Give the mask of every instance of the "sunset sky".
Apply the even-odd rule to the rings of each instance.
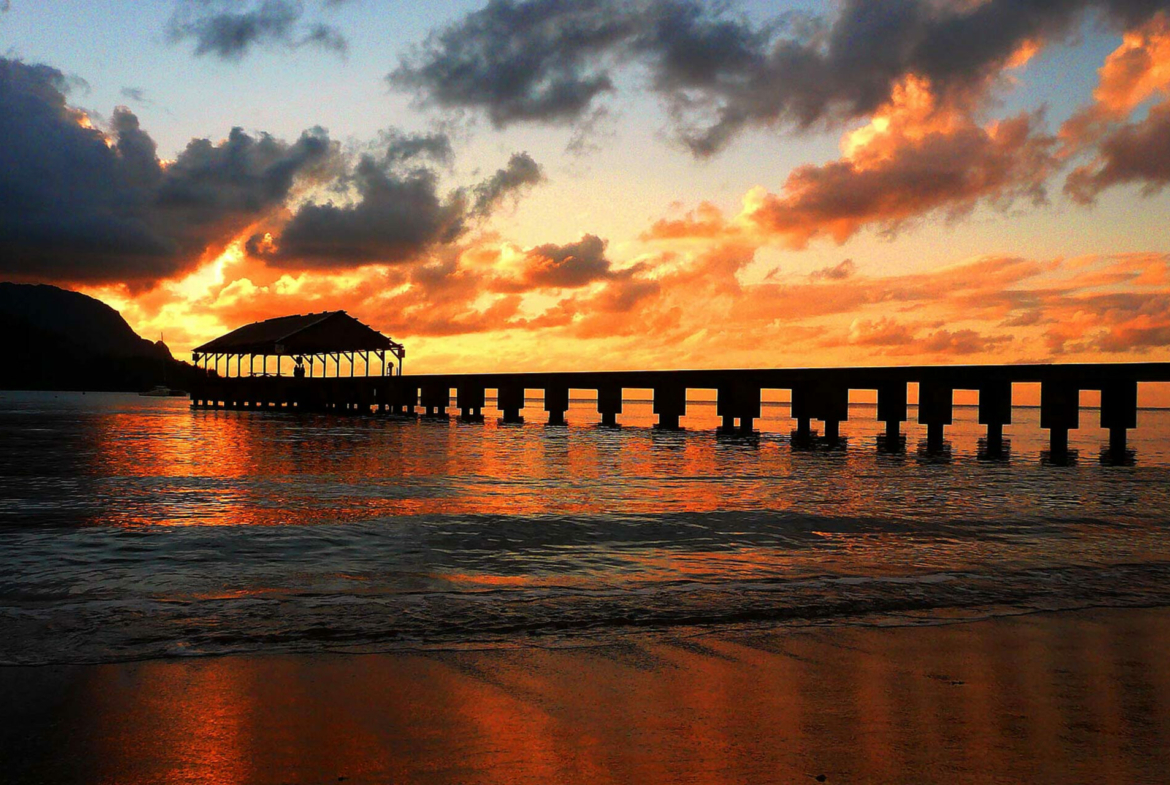
[[[180,0],[176,2],[0,2],[0,279],[52,283],[96,296],[118,309],[141,335],[164,338],[176,356],[232,328],[270,316],[343,309],[407,345],[412,371],[728,367],[805,365],[1170,360],[1170,4],[1170,0],[872,0],[702,3],[695,0],[544,0],[408,3],[367,0]]]

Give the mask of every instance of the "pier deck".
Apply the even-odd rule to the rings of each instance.
[[[460,419],[481,421],[488,390],[493,390],[504,422],[520,422],[527,395],[541,392],[550,425],[565,424],[570,390],[595,392],[603,425],[617,425],[625,389],[650,389],[660,429],[675,429],[686,412],[688,390],[715,390],[722,432],[750,434],[760,413],[762,390],[790,390],[796,440],[812,438],[811,422],[821,421],[823,440],[837,441],[841,422],[847,421],[850,390],[877,391],[877,418],[886,424],[887,439],[896,439],[908,415],[908,385],[918,384],[918,422],[927,427],[929,449],[942,449],[945,426],[952,425],[954,390],[978,391],[979,423],[987,427],[987,446],[992,453],[1002,448],[1003,427],[1012,421],[1012,384],[1037,383],[1041,388],[1041,427],[1049,430],[1053,455],[1067,451],[1068,433],[1080,426],[1079,391],[1088,390],[1101,392],[1100,425],[1110,431],[1110,450],[1120,455],[1126,450],[1127,430],[1137,427],[1137,384],[1144,382],[1170,382],[1170,363],[1136,363],[1128,364],[996,365],[578,372],[437,374],[321,378],[254,376],[206,379],[191,390],[193,408],[274,409],[411,416],[446,416],[453,392]]]

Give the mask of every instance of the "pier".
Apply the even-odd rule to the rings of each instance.
[[[657,429],[678,430],[687,411],[689,391],[714,392],[721,435],[753,435],[765,391],[787,391],[796,428],[791,437],[795,445],[812,443],[814,422],[819,423],[820,441],[833,446],[841,439],[841,423],[848,421],[851,391],[876,392],[877,419],[885,425],[884,443],[891,448],[902,443],[902,425],[909,420],[909,385],[917,385],[917,421],[926,428],[928,452],[942,451],[947,427],[953,424],[955,391],[977,392],[979,424],[986,428],[986,452],[994,457],[1004,450],[1004,427],[1012,423],[1013,384],[1040,385],[1040,426],[1049,432],[1050,454],[1058,459],[1068,453],[1069,432],[1080,427],[1080,392],[1100,392],[1100,426],[1109,431],[1109,454],[1121,460],[1126,455],[1128,432],[1138,426],[1138,383],[1170,382],[1170,363],[1034,364],[821,368],[438,374],[405,375],[403,369],[404,347],[342,311],[274,318],[242,327],[195,349],[192,359],[206,374],[190,391],[193,409],[286,410],[408,417],[449,418],[452,399],[460,421],[482,423],[489,392],[493,392],[502,423],[520,423],[530,395],[539,394],[549,426],[566,426],[571,390],[595,398],[602,426],[619,427],[625,390],[651,390]]]
[[[528,396],[541,397],[548,425],[566,425],[571,392],[595,396],[602,425],[620,426],[624,390],[652,390],[656,428],[674,431],[687,412],[688,391],[714,391],[722,434],[753,434],[765,390],[789,391],[792,417],[796,422],[794,443],[812,439],[814,423],[819,423],[820,439],[831,444],[840,438],[841,424],[848,420],[851,391],[877,391],[877,419],[885,424],[886,441],[895,444],[910,413],[908,390],[911,383],[918,386],[917,422],[926,427],[928,450],[942,450],[947,426],[952,425],[955,391],[977,391],[979,423],[986,428],[987,452],[994,454],[1003,448],[1003,428],[1012,423],[1012,384],[1033,383],[1040,385],[1040,423],[1048,431],[1053,456],[1067,453],[1069,432],[1081,427],[1080,391],[1100,391],[1100,425],[1109,431],[1109,450],[1120,457],[1126,450],[1128,431],[1138,426],[1138,383],[1170,381],[1170,363],[1008,365],[584,372],[444,374],[345,376],[324,377],[254,376],[210,378],[191,392],[194,408],[263,409],[386,415],[400,417],[447,417],[453,400],[456,416],[466,422],[483,422],[488,392],[493,392],[502,423],[519,423]]]

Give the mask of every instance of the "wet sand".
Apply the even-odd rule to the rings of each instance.
[[[932,627],[844,627],[663,637],[640,635],[619,646],[567,650],[525,649],[414,654],[238,656],[107,665],[0,668],[0,782],[124,783],[199,782],[657,783],[884,782],[1121,783],[1170,782],[1170,608],[1044,614]]]

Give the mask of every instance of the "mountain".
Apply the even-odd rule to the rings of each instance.
[[[179,388],[200,372],[188,364],[176,361],[162,341],[155,343],[138,336],[115,309],[91,297],[52,286],[0,282],[0,332],[5,338],[6,351],[0,366],[0,389],[123,391],[141,391],[162,383]]]

